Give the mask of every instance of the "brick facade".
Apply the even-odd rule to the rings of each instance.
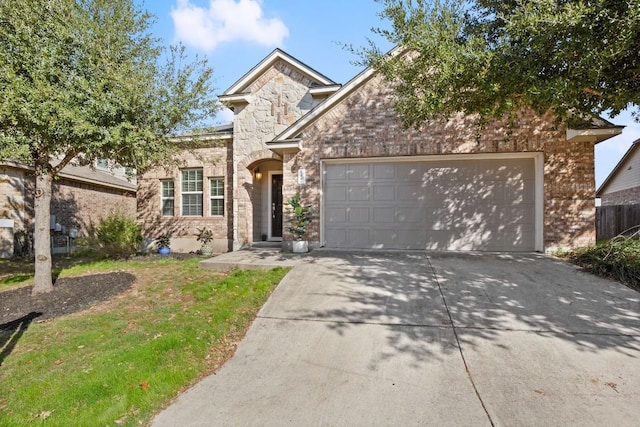
[[[603,194],[601,197],[601,206],[619,205],[636,204],[640,203],[640,186],[636,187],[609,193]]]
[[[143,229],[143,234],[148,248],[152,248],[154,239],[167,232],[172,234],[172,250],[179,252],[195,251],[202,246],[196,239],[197,229],[205,227],[214,231],[214,241],[210,244],[218,252],[226,252],[229,248],[233,230],[231,194],[233,194],[232,179],[232,144],[222,142],[207,148],[200,148],[183,154],[177,159],[179,166],[165,168],[159,167],[148,171],[138,177],[137,218]],[[180,212],[181,182],[181,169],[203,169],[203,216],[182,216]],[[225,185],[224,206],[224,216],[210,215],[209,179],[223,177]],[[161,180],[174,180],[174,216],[163,216],[161,210]]]
[[[136,192],[100,186],[92,184],[63,179],[54,182],[52,188],[51,214],[56,216],[56,222],[66,229],[76,228],[81,236],[86,236],[91,227],[96,226],[113,210],[118,210],[135,219],[136,215]]]
[[[595,206],[593,200],[595,189],[593,142],[567,142],[565,128],[557,126],[551,117],[539,117],[526,113],[519,116],[510,130],[507,122],[492,122],[479,132],[474,118],[460,115],[444,123],[427,124],[420,130],[404,129],[393,107],[393,91],[378,78],[373,78],[306,129],[302,137],[303,150],[295,155],[286,155],[284,161],[285,181],[283,190],[285,199],[299,191],[317,214],[320,212],[320,161],[325,159],[435,155],[469,153],[543,152],[544,156],[544,243],[546,248],[586,245],[595,241]],[[319,240],[319,217],[315,217],[310,232],[310,240]],[[297,184],[297,172],[302,166],[306,169],[306,185],[302,187]]]
[[[314,217],[307,238],[317,245],[320,240],[321,185],[321,165],[323,160],[470,154],[536,153],[536,159],[543,159],[539,168],[542,172],[541,200],[537,199],[543,212],[541,244],[546,248],[581,246],[595,241],[595,212],[594,141],[583,138],[567,139],[567,130],[550,116],[540,117],[526,111],[511,121],[495,121],[480,129],[474,117],[459,115],[446,122],[432,123],[419,129],[404,129],[394,107],[394,90],[378,76],[358,77],[346,86],[335,104],[328,102],[315,109],[332,91],[336,84],[326,79],[283,54],[275,51],[221,97],[234,112],[233,137],[225,148],[210,148],[193,157],[185,153],[182,159],[187,166],[202,167],[206,176],[226,173],[225,217],[211,218],[206,215],[202,217],[160,216],[160,179],[174,178],[176,185],[176,210],[179,205],[178,168],[152,170],[139,179],[138,218],[150,238],[168,230],[184,240],[181,250],[195,249],[195,228],[205,226],[214,230],[220,249],[228,248],[234,250],[259,239],[267,232],[271,210],[269,183],[255,178],[257,168],[270,174],[283,173],[283,200],[300,191],[305,202],[312,205]],[[285,246],[293,239],[287,232],[288,212],[285,206],[283,227]],[[281,142],[292,143],[299,140],[301,151],[294,148],[279,150],[275,146]],[[305,169],[306,183],[298,185],[298,171]],[[283,133],[287,136],[269,145]],[[311,117],[300,129],[295,127]]]

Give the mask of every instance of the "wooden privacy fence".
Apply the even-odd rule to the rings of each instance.
[[[623,205],[601,206],[596,208],[596,240],[602,240],[611,238],[633,227],[640,225],[640,204],[634,204],[632,205]],[[634,231],[638,231],[637,227]]]

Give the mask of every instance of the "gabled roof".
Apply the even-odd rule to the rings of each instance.
[[[625,126],[616,125],[608,121],[601,117],[594,117],[589,125],[574,129],[570,128],[566,130],[566,138],[567,140],[595,142],[596,144],[620,134]]]
[[[272,142],[267,143],[273,151],[278,152],[280,146],[289,148],[293,145],[291,140],[296,138],[300,133],[314,122],[318,118],[367,82],[375,76],[376,72],[375,68],[371,66],[363,70],[338,90],[318,105],[280,134],[274,138]],[[395,47],[388,52],[387,55],[397,55],[404,51],[399,47]]]
[[[620,172],[624,171],[624,166],[628,159],[632,158],[634,154],[640,147],[640,138],[639,140],[634,141],[631,146],[607,177],[601,185],[596,192],[596,197],[601,197],[601,194],[605,191],[607,187]]]
[[[299,136],[304,130],[315,122],[319,118],[328,111],[374,77],[377,71],[374,68],[368,67],[357,75],[338,90],[323,101],[305,115],[295,122],[288,128],[280,134],[275,137],[271,142],[267,142],[267,146],[273,151],[279,154],[290,152],[299,152],[303,148]]]
[[[88,183],[104,187],[113,188],[132,192],[136,192],[137,188],[136,184],[90,166],[81,166],[68,163],[57,176],[74,181]],[[0,165],[4,165],[24,170],[33,171],[34,168],[12,160],[0,161]]]
[[[290,66],[308,77],[317,84],[314,87],[336,86],[337,83],[310,67],[281,50],[277,48],[261,61],[223,93],[219,98],[221,102],[242,102],[247,94],[246,89],[258,78],[275,63],[280,60],[284,61]]]
[[[302,132],[328,111],[374,77],[377,72],[374,67],[370,66],[361,72],[339,89],[298,120],[267,144],[272,150],[278,153],[292,151],[296,152],[302,149],[299,137]],[[624,126],[618,126],[600,117],[595,117],[590,125],[583,129],[567,129],[566,134],[567,140],[583,140],[598,143],[618,135],[622,132]],[[394,47],[386,55],[400,55],[404,50],[399,47]]]
[[[181,142],[188,142],[196,139],[202,142],[207,142],[223,140],[229,140],[233,138],[234,123],[232,122],[221,125],[215,126],[211,128],[198,130],[191,132],[174,136],[172,138],[173,140]]]

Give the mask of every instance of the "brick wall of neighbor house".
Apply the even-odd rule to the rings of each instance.
[[[586,245],[595,241],[595,208],[593,200],[595,185],[593,164],[594,152],[592,143],[566,141],[565,128],[555,126],[551,117],[537,117],[532,114],[522,114],[515,121],[511,135],[507,137],[509,129],[507,122],[493,122],[479,133],[473,118],[460,115],[447,122],[426,126],[419,131],[403,129],[394,109],[392,89],[375,77],[344,100],[302,133],[303,150],[295,155],[284,155],[284,199],[300,191],[307,202],[312,203],[316,215],[310,229],[310,240],[319,240],[320,191],[321,187],[320,160],[334,158],[350,158],[470,153],[502,153],[528,151],[544,153],[545,216],[544,223],[544,239],[545,247]],[[306,167],[306,186],[297,186],[296,177],[299,167]],[[292,239],[285,232],[285,239]]]
[[[91,226],[96,226],[113,210],[118,210],[135,220],[136,216],[136,195],[134,191],[106,187],[64,179],[54,180],[52,188],[51,214],[56,216],[56,222],[66,229],[75,228],[79,231],[80,236],[86,235]]]
[[[25,174],[24,170],[9,166],[0,166],[0,218],[10,219],[14,220],[14,229],[25,229],[25,188],[24,184]]]
[[[609,193],[601,195],[601,205],[604,206],[616,205],[631,204],[635,204],[640,203],[640,186],[636,187]]]
[[[113,208],[118,208],[133,218],[136,218],[136,196],[134,191],[125,190],[85,183],[59,177],[54,180],[52,187],[51,214],[56,216],[56,222],[66,229],[77,228],[80,236],[86,235],[91,226],[99,224],[100,220],[108,215]],[[31,229],[34,217],[33,204],[34,179],[32,174],[24,169],[3,165],[0,169],[0,218],[9,218],[14,220],[14,230],[21,230]]]
[[[210,244],[216,252],[227,252],[233,230],[233,214],[231,169],[232,165],[232,150],[231,143],[220,143],[223,145],[200,149],[183,153],[180,157],[180,167],[167,168],[159,167],[148,171],[138,177],[138,222],[143,226],[143,235],[147,242],[149,250],[153,247],[152,240],[167,232],[172,234],[171,247],[174,252],[188,252],[198,250],[202,244],[196,240],[197,229],[204,227],[212,230],[214,234],[214,241]],[[204,184],[203,189],[203,216],[180,216],[180,189],[181,169],[202,167]],[[224,177],[225,183],[224,208],[225,212],[224,216],[210,216],[209,187],[208,179],[214,177]],[[175,191],[174,198],[174,217],[162,216],[161,207],[160,182],[165,179],[173,179]]]
[[[0,165],[0,219],[4,223],[0,227],[0,258],[11,258],[14,254],[14,232],[25,228],[25,217],[24,206],[25,204],[24,171],[16,168]],[[13,227],[10,226],[13,220]]]

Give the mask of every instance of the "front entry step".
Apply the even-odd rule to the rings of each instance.
[[[280,249],[282,246],[282,242],[280,241],[271,242],[267,241],[262,241],[258,242],[255,242],[251,243],[251,247],[254,248],[275,248]]]

